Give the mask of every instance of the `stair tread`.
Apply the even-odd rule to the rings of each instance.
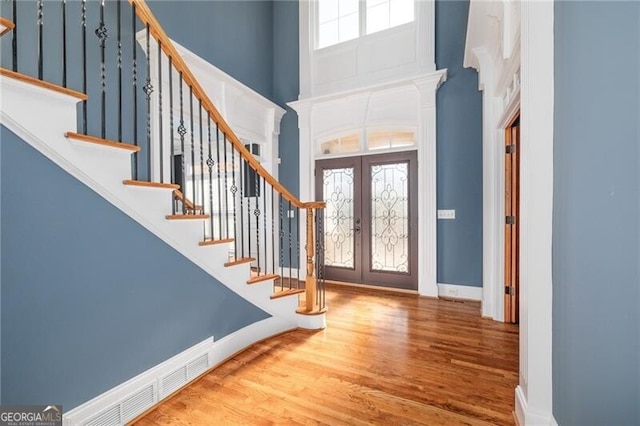
[[[286,290],[285,290],[273,293],[270,297],[271,299],[275,299],[303,293],[305,292],[305,289],[288,289]]]
[[[0,36],[4,35],[15,28],[15,24],[11,21],[8,19],[1,17],[0,18],[0,25],[4,26],[5,28],[4,29],[0,31]]]
[[[199,242],[199,245],[202,246],[217,245],[219,244],[230,243],[234,241],[234,239],[229,238],[229,239],[209,240],[207,240]]]
[[[224,266],[227,267],[233,266],[245,263],[249,263],[255,261],[255,258],[250,257],[248,258],[242,258],[231,261],[225,263]]]
[[[211,215],[205,214],[176,214],[174,215],[167,215],[164,217],[168,220],[190,220],[205,219],[209,219]]]
[[[153,188],[170,189],[179,189],[180,186],[176,184],[163,183],[157,182],[150,182],[134,180],[123,180],[123,184],[131,186],[137,186]]]
[[[130,144],[97,137],[70,132],[66,132],[65,137],[72,139],[104,146],[126,150],[133,152],[139,152],[141,147]]]
[[[247,281],[247,284],[253,284],[263,282],[272,279],[276,279],[280,277],[279,275],[275,274],[266,274],[264,275],[254,276]]]
[[[86,94],[51,83],[44,81],[39,80],[36,78],[20,73],[9,70],[5,68],[0,68],[0,75],[27,83],[36,86],[57,92],[63,94],[74,97],[80,100],[87,100],[88,98]]]

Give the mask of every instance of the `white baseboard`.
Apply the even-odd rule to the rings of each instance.
[[[519,426],[559,426],[552,413],[546,413],[533,410],[528,406],[527,399],[521,386],[517,386],[515,393],[515,410],[516,420]]]
[[[64,426],[114,425],[121,425],[133,419],[185,386],[205,372],[219,365],[237,353],[257,342],[295,328],[291,322],[277,317],[270,317],[247,326],[215,342],[213,336],[161,363],[64,414],[63,421]]]
[[[482,301],[482,294],[483,290],[482,287],[477,287],[458,285],[450,284],[438,283],[438,296],[448,298],[465,300]]]

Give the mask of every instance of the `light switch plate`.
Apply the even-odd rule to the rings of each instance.
[[[455,210],[451,209],[452,210],[438,210],[437,213],[437,218],[440,219],[455,219]]]

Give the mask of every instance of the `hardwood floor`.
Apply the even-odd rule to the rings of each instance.
[[[328,286],[327,299],[329,310],[326,330],[315,332],[298,330],[275,337],[252,347],[201,378],[139,420],[136,426],[258,424],[308,424],[347,425],[371,424],[394,425],[426,424],[431,425],[512,425],[518,364],[518,327],[480,318],[480,304],[475,302],[458,302],[420,298],[416,296],[332,286]]]

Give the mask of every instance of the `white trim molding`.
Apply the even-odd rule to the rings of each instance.
[[[349,126],[353,128],[363,128],[369,126],[384,126],[390,128],[410,126],[417,129],[416,146],[409,149],[417,149],[418,163],[418,180],[420,187],[418,198],[418,225],[419,229],[418,246],[419,259],[418,270],[418,293],[423,296],[438,297],[437,278],[437,244],[436,233],[437,225],[436,188],[436,93],[441,84],[446,81],[447,70],[443,69],[414,78],[390,82],[384,84],[288,103],[299,115],[299,160],[300,200],[315,200],[314,181],[315,160],[320,157],[318,146],[318,141],[321,135],[337,133]],[[302,247],[306,244],[305,233],[300,233]]]
[[[481,301],[483,293],[483,287],[478,287],[461,285],[438,283],[438,296],[450,299],[455,299],[477,301]]]
[[[479,87],[483,92],[483,271],[484,289],[482,310],[484,315],[500,321],[504,320],[504,296],[501,290],[504,279],[504,200],[504,129],[516,112],[520,108],[521,146],[520,281],[520,378],[515,397],[517,421],[521,424],[554,424],[552,411],[552,297],[551,253],[553,186],[553,143],[554,75],[553,1],[495,0],[471,3],[470,8],[464,65],[479,69]]]

